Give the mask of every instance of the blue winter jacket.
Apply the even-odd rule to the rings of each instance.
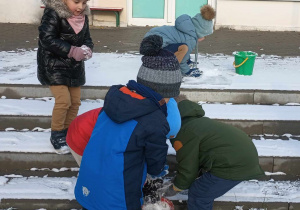
[[[112,86],[106,95],[103,109],[100,113],[88,144],[85,149],[75,190],[75,195],[77,200],[81,205],[89,210],[114,210],[125,209],[134,210],[141,209],[142,201],[142,187],[145,181],[146,173],[153,175],[158,175],[162,170],[165,165],[168,147],[166,143],[166,136],[170,129],[164,113],[153,101],[146,98],[138,99],[119,89],[124,86]]]
[[[145,37],[149,36],[150,35],[158,35],[162,37],[163,39],[163,47],[165,47],[171,44],[181,43],[185,43],[188,47],[188,51],[180,64],[181,72],[183,73],[187,73],[190,69],[187,63],[188,58],[189,60],[190,54],[196,46],[198,37],[197,36],[195,27],[190,16],[185,14],[178,17],[175,22],[175,26],[164,26],[152,28],[149,32],[146,33]]]

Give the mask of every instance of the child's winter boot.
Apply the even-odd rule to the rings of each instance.
[[[201,71],[197,68],[192,68],[194,69],[190,69],[190,71],[189,71],[182,76],[189,77],[196,77],[196,78],[201,76],[202,72],[203,71]]]
[[[67,146],[66,139],[66,134],[65,130],[61,130],[63,131],[51,131],[51,135],[50,139],[51,143],[53,146],[57,154],[65,154],[70,153],[69,147]]]

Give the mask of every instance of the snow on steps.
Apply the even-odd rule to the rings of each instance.
[[[300,103],[300,91],[294,90],[261,90],[253,89],[249,90],[237,89],[208,89],[186,88],[181,88],[181,93],[187,96],[191,100],[196,102],[200,101],[217,102],[223,103],[248,104],[264,104],[271,105],[276,103],[282,105],[293,102],[294,103]],[[23,97],[29,98],[33,98],[52,97],[50,90],[47,86],[38,85],[30,84],[0,84],[0,96],[4,96],[10,99],[19,99]],[[81,93],[81,99],[104,99],[107,92],[110,87],[108,86],[83,86]]]
[[[203,107],[208,117],[236,126],[240,128],[249,134],[262,134],[266,133],[282,135],[283,134],[288,133],[296,135],[300,133],[299,126],[300,128],[300,106],[286,105],[288,106],[262,105],[243,105],[221,104],[202,104]],[[52,112],[54,101],[49,98],[43,98],[39,100],[30,100],[26,99],[22,100],[10,99],[0,99],[0,131],[8,127],[13,127],[17,129],[23,129],[25,124],[27,128],[32,129],[35,127],[42,127],[46,128],[50,127],[50,117]],[[79,114],[83,113],[92,109],[97,108],[103,105],[103,100],[85,100],[80,107]]]
[[[44,175],[61,177],[68,176],[76,176],[78,172],[78,167],[71,155],[57,155],[49,141],[50,134],[49,130],[45,130],[45,132],[33,132],[29,131],[17,132],[12,131],[8,132],[0,132],[0,163],[3,167],[0,173],[0,175],[11,174],[16,174],[26,176],[44,176]],[[299,178],[300,172],[300,154],[299,150],[300,146],[300,141],[294,139],[300,136],[295,136],[285,135],[284,137],[290,140],[282,140],[273,136],[267,136],[274,138],[271,140],[267,140],[262,136],[255,136],[254,143],[258,151],[260,158],[260,164],[267,173],[268,179],[272,178],[276,180],[295,180]],[[176,163],[175,156],[175,151],[168,140],[169,147],[168,156],[168,162],[170,166],[170,171],[174,172]],[[259,138],[261,140],[255,140]]]
[[[22,209],[31,209],[30,204],[36,208],[50,208],[52,209],[79,208],[78,204],[74,201],[74,196],[73,192],[76,181],[76,177],[66,178],[67,177],[61,178],[45,177],[41,178],[35,177],[25,177],[10,175],[5,176],[0,176],[0,208],[19,207]],[[276,205],[276,209],[298,209],[293,207],[299,207],[300,201],[300,181],[257,181],[253,180],[243,182],[216,200],[215,206],[220,208],[218,209],[226,210],[221,206],[236,205],[234,206],[252,205],[252,207]],[[180,205],[180,202],[187,200],[187,192],[185,191],[169,199],[176,201],[177,209],[184,209],[184,203]]]

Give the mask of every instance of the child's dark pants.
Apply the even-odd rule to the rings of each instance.
[[[214,199],[215,199],[221,196],[227,192],[235,186],[241,182],[242,181],[236,181],[223,179],[215,176],[208,172],[207,172],[193,182],[189,190],[188,195],[188,210],[212,210],[213,206]]]
[[[178,43],[174,44],[171,44],[165,47],[164,48],[164,49],[169,51],[173,53],[176,57],[179,63],[181,63],[181,62],[188,51],[188,46],[184,43]]]

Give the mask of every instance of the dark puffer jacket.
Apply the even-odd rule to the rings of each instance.
[[[81,31],[77,35],[74,31],[70,24],[68,23],[67,18],[72,16],[65,4],[61,1],[44,0],[46,7],[39,28],[39,46],[37,55],[38,71],[38,78],[42,85],[65,85],[71,87],[77,87],[85,84],[85,72],[84,61],[77,62],[72,58],[68,58],[68,54],[72,45],[78,47],[85,45],[92,49],[93,49],[93,44],[90,36],[88,18],[89,10],[88,6],[83,13],[85,16],[85,22]]]

